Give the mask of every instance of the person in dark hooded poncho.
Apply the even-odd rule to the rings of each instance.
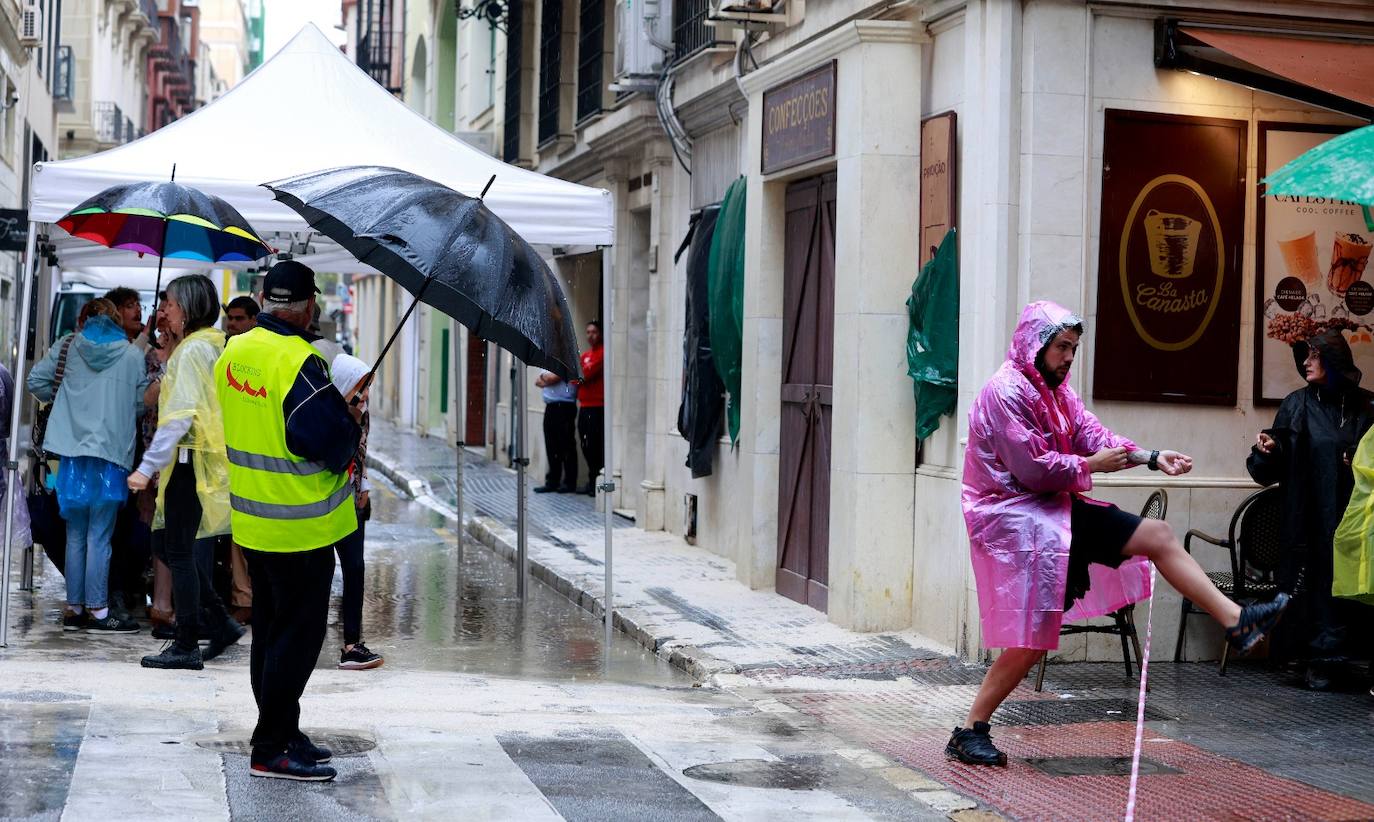
[[[1308,385],[1289,394],[1281,404],[1272,426],[1259,433],[1246,464],[1252,479],[1263,485],[1282,484],[1283,496],[1282,540],[1289,548],[1279,568],[1277,582],[1280,590],[1295,595],[1285,632],[1292,653],[1306,664],[1305,685],[1315,689],[1327,689],[1334,666],[1345,661],[1349,646],[1352,603],[1333,601],[1333,536],[1345,510],[1354,484],[1350,463],[1354,449],[1374,421],[1374,395],[1358,386],[1363,374],[1355,367],[1349,346],[1339,330],[1329,330],[1293,346],[1295,364]]]

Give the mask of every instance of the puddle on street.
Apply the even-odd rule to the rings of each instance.
[[[603,627],[601,621],[531,575],[523,608],[516,594],[515,566],[469,538],[460,563],[453,524],[431,509],[398,497],[391,489],[379,488],[373,494],[373,520],[367,524],[363,638],[370,648],[386,656],[387,666],[557,680],[608,680],[651,685],[687,685],[692,680],[618,632],[615,638],[609,675],[604,669],[602,657]],[[320,664],[332,664],[338,652],[337,597],[331,613],[331,632]]]
[[[562,681],[604,680],[654,686],[689,686],[693,680],[620,633],[615,634],[609,673],[602,666],[602,622],[531,575],[523,608],[517,596],[514,565],[469,538],[460,564],[453,525],[435,511],[401,498],[380,481],[373,493],[373,516],[366,533],[363,639],[371,649],[385,656],[387,668],[459,672],[471,674]],[[136,664],[140,656],[160,649],[164,643],[150,638],[146,621],[138,634],[106,636],[63,632],[60,624],[64,590],[63,578],[45,559],[36,592],[14,592],[9,649],[0,650],[0,659],[27,654],[64,655],[79,651],[85,659]],[[327,636],[317,667],[336,667],[343,633],[338,611],[342,581],[336,569]],[[224,664],[248,664],[247,642],[225,651]]]

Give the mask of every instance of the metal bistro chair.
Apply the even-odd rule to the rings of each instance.
[[[1142,655],[1134,619],[1135,604],[1130,604],[1110,614],[1113,619],[1111,624],[1088,624],[1062,625],[1060,633],[1061,637],[1081,633],[1098,633],[1120,636],[1123,658],[1127,679],[1133,676],[1131,652],[1133,648],[1137,666]],[[1141,518],[1164,520],[1167,513],[1167,493],[1162,489],[1156,489],[1148,498],[1141,512]],[[1041,657],[1034,691],[1041,691],[1046,670],[1048,653]]]
[[[1183,547],[1191,553],[1191,542],[1194,537],[1211,544],[1226,548],[1229,554],[1231,571],[1207,572],[1208,578],[1225,594],[1242,605],[1271,598],[1278,590],[1274,577],[1282,556],[1281,532],[1282,510],[1282,496],[1278,485],[1273,485],[1250,495],[1237,508],[1230,523],[1227,538],[1220,539],[1195,529],[1187,532]],[[1174,658],[1175,663],[1181,661],[1184,649],[1187,620],[1190,614],[1204,613],[1185,598],[1182,602],[1182,611]],[[1224,640],[1219,673],[1225,676],[1230,647]]]

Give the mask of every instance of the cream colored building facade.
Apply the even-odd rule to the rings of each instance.
[[[646,529],[683,533],[694,500],[696,545],[734,561],[739,579],[757,590],[774,588],[778,566],[786,200],[789,183],[830,173],[835,179],[834,373],[828,507],[828,615],[836,624],[863,631],[910,629],[969,658],[981,654],[976,597],[959,497],[967,411],[982,384],[1002,362],[1020,309],[1030,299],[1049,298],[1081,311],[1088,327],[1072,383],[1106,425],[1150,447],[1175,448],[1195,456],[1195,472],[1175,480],[1138,470],[1099,479],[1095,495],[1136,509],[1156,486],[1169,493],[1168,519],[1180,535],[1192,527],[1223,534],[1235,505],[1255,489],[1243,467],[1250,443],[1273,413],[1251,401],[1254,373],[1256,197],[1246,194],[1235,346],[1238,400],[1227,406],[1094,401],[1104,123],[1109,109],[1240,120],[1247,132],[1245,179],[1257,181],[1257,132],[1260,121],[1357,125],[1363,120],[1213,77],[1154,66],[1155,22],[1168,17],[1228,29],[1261,29],[1284,36],[1341,34],[1362,43],[1374,36],[1374,6],[1355,0],[1264,3],[1219,0],[1206,6],[1169,0],[942,0],[880,4],[789,0],[781,19],[737,61],[741,32],[716,29],[718,43],[673,65],[672,109],[691,142],[690,175],[677,160],[650,94],[609,95],[601,111],[589,118],[566,117],[548,140],[537,139],[541,2],[524,2],[520,71],[503,67],[510,41],[497,34],[494,89],[485,92],[480,21],[459,21],[454,130],[491,132],[501,147],[508,99],[522,108],[515,161],[549,174],[611,190],[617,204],[614,331],[615,497],[610,502]],[[720,440],[711,476],[693,480],[684,465],[688,445],[675,428],[682,381],[685,271],[672,260],[694,210],[716,201],[740,173],[748,178],[741,438],[736,448]],[[958,409],[925,444],[923,462],[916,468],[911,381],[906,376],[907,297],[917,274],[921,120],[950,111],[957,113],[957,205],[961,282]],[[805,164],[766,175],[761,167],[763,94],[834,60],[836,69],[834,153]],[[486,361],[484,443],[493,457],[509,458],[510,360],[492,350]],[[552,257],[579,323],[597,316],[600,273],[594,257],[554,248]],[[1178,597],[1161,582],[1154,631],[1170,640],[1177,628]],[[1190,630],[1190,656],[1213,656],[1220,635],[1200,618]],[[1060,651],[1067,658],[1115,658],[1115,645],[1071,640]],[[543,472],[537,392],[528,419],[535,478]],[[579,5],[571,0],[561,6],[564,25],[578,17]],[[1220,551],[1199,557],[1218,570],[1227,562]],[[507,77],[524,83],[523,95],[507,94]],[[378,315],[360,298],[360,320]],[[469,372],[452,390],[475,384]]]
[[[160,38],[155,4],[119,2],[108,0],[70,0],[62,5],[62,45],[70,50],[72,68],[71,99],[60,106],[58,125],[61,159],[81,156],[115,147],[141,136],[145,127],[148,49]]]

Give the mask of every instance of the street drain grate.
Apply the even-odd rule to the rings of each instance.
[[[725,762],[704,764],[688,767],[683,771],[683,775],[696,779],[746,787],[767,788],[790,790],[811,790],[817,788],[825,778],[826,774],[822,769],[788,762],[746,759]]]
[[[1040,771],[1051,776],[1061,777],[1074,776],[1129,776],[1131,769],[1131,757],[1109,757],[1076,756],[1070,757],[1029,758],[1024,761]],[[1143,757],[1140,761],[1139,774],[1144,775],[1179,774],[1183,771]]]
[[[1046,699],[1042,700],[1010,701],[1001,704],[994,719],[995,723],[1008,726],[1059,725],[1099,722],[1135,721],[1137,709],[1136,701],[1125,699]],[[1173,718],[1156,710],[1147,703],[1144,717],[1149,721],[1161,721]]]
[[[377,747],[375,740],[347,733],[323,731],[309,731],[308,735],[314,744],[328,748],[334,757],[361,755]],[[197,746],[223,754],[251,755],[252,745],[248,737],[231,733],[197,738],[193,740]]]

